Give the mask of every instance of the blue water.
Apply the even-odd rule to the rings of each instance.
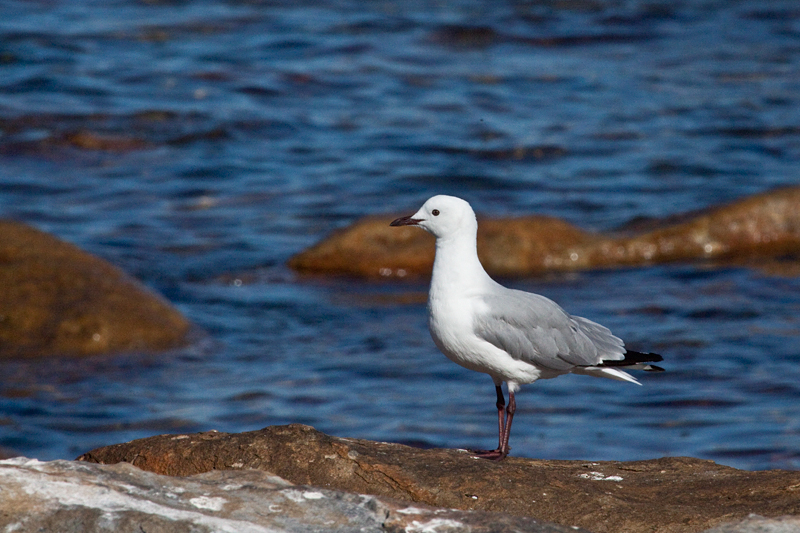
[[[434,192],[462,195],[483,215],[548,214],[593,230],[608,230],[640,217],[669,216],[800,181],[800,12],[795,1],[399,2],[162,2],[59,0],[47,2],[2,2],[0,10],[0,216],[27,222],[115,263],[173,301],[199,328],[192,346],[174,352],[74,359],[58,358],[0,362],[0,448],[40,459],[71,458],[95,447],[166,432],[251,430],[298,421],[335,435],[447,447],[492,447],[497,439],[492,380],[456,366],[438,353],[428,335],[425,314],[426,283],[295,276],[285,265],[289,257],[365,214],[410,214]],[[642,375],[643,387],[574,375],[537,383],[520,392],[511,443],[514,455],[547,458],[628,460],[687,454],[746,469],[800,468],[800,279],[771,270],[680,264],[501,281],[552,297],[570,311],[604,323],[636,349],[663,353],[668,373]],[[121,149],[91,150],[73,139],[85,135],[128,142]]]

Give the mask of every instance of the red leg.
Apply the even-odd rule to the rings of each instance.
[[[510,450],[509,441],[512,422],[516,407],[515,396],[513,392],[509,392],[509,403],[506,409],[506,418],[502,443],[500,446],[501,458],[507,456]]]
[[[499,438],[498,447],[494,450],[470,450],[476,457],[494,460],[502,460],[508,453],[508,440],[509,436],[507,431],[510,431],[510,418],[506,421],[507,411],[501,385],[496,385],[496,389],[497,399],[496,406],[498,410],[498,430]],[[509,398],[513,398],[513,394],[510,393]]]

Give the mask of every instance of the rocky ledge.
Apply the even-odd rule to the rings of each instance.
[[[441,509],[384,498],[296,485],[271,474],[254,470],[236,471],[214,471],[187,477],[172,477],[153,474],[124,463],[110,466],[68,461],[41,462],[34,459],[16,458],[0,462],[0,530],[20,533],[54,531],[61,533],[142,532],[177,533],[229,532],[233,533],[324,532],[330,533],[415,532],[441,533],[458,531],[483,532],[522,531],[534,533],[567,533],[581,530],[509,515]]]
[[[211,432],[187,435],[162,435],[97,449],[80,456],[78,461],[109,464],[124,462],[154,473],[171,476],[191,476],[218,471],[244,471],[240,482],[233,476],[225,482],[246,485],[252,469],[268,472],[295,484],[408,502],[404,505],[501,513],[507,518],[534,519],[596,532],[697,532],[713,528],[717,531],[796,531],[800,526],[800,471],[742,471],[703,460],[679,457],[630,462],[553,461],[510,457],[501,463],[476,459],[464,450],[437,449],[423,450],[402,445],[328,436],[304,425],[294,424],[238,434]],[[490,531],[539,531],[531,524],[510,523],[506,530],[498,526]],[[445,531],[449,529],[422,528],[429,531]],[[771,519],[753,517],[754,513]]]

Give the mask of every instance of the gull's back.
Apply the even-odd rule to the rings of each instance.
[[[621,360],[625,351],[623,342],[603,326],[584,318],[571,316],[553,301],[541,295],[510,289],[497,285],[494,290],[480,297],[485,304],[482,312],[474,316],[474,331],[476,335],[510,354],[515,359],[556,371],[569,371],[575,367],[600,365],[603,360]]]

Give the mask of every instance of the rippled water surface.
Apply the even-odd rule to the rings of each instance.
[[[641,217],[669,216],[796,182],[800,157],[800,10],[794,1],[366,2],[180,2],[57,0],[0,3],[0,216],[30,223],[119,265],[173,301],[203,332],[191,347],[166,354],[2,362],[0,377],[0,447],[41,459],[72,458],[90,448],[165,432],[254,430],[268,425],[302,421],[330,434],[434,446],[493,447],[497,434],[491,379],[462,369],[437,352],[426,330],[426,282],[297,277],[284,266],[288,257],[365,214],[411,213],[434,192],[462,195],[483,215],[549,214],[589,229],[606,230]],[[800,279],[766,270],[686,264],[503,281],[553,298],[570,311],[608,325],[633,348],[663,353],[668,373],[642,376],[643,387],[570,375],[526,387],[518,398],[511,453],[530,457],[626,460],[686,454],[748,469],[800,468]]]

